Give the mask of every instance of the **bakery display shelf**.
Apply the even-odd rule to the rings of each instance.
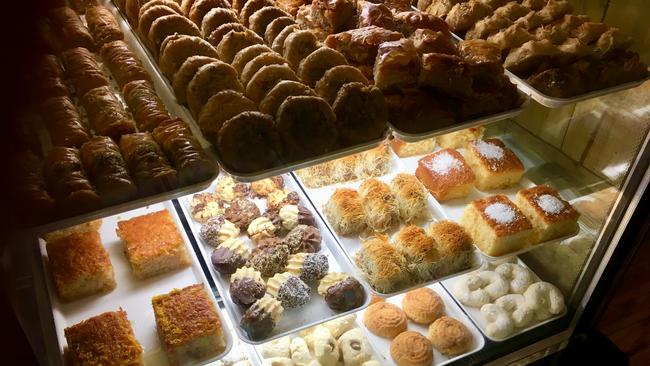
[[[356,312],[368,306],[370,302],[370,293],[371,289],[361,278],[357,278],[364,288],[366,296],[363,306],[344,312],[336,312],[328,307],[324,300],[316,291],[317,283],[311,286],[311,299],[305,306],[294,309],[284,309],[281,320],[276,326],[271,335],[264,339],[258,340],[252,340],[239,326],[235,326],[235,332],[244,342],[255,345],[264,343],[348,314]],[[188,195],[179,199],[184,214],[186,218],[206,264],[220,294],[227,313],[233,323],[238,324],[245,310],[233,302],[230,295],[230,284],[229,277],[217,272],[211,264],[211,254],[215,247],[209,245],[199,238],[200,224],[192,219],[190,207],[192,196]],[[354,269],[340,252],[336,240],[314,208],[304,192],[299,188],[298,184],[291,175],[283,175],[285,188],[298,193],[302,205],[312,212],[322,237],[321,249],[318,253],[326,255],[329,263],[329,272],[342,272],[350,274],[354,273]],[[266,203],[264,199],[253,199],[263,214],[266,210]],[[252,250],[253,244],[243,231],[240,238],[244,238]],[[214,192],[217,181],[215,181],[207,191]]]
[[[525,92],[518,90],[518,93],[523,101],[517,108],[490,115],[480,117],[467,121],[457,123],[430,131],[419,133],[411,133],[400,130],[399,128],[389,122],[389,126],[394,136],[406,142],[415,142],[424,139],[452,132],[481,125],[485,125],[491,123],[518,116],[520,114],[528,107],[530,100],[528,96]]]
[[[542,326],[553,321],[561,318],[566,315],[567,311],[566,307],[561,313],[550,318],[533,324],[525,328],[517,328],[510,336],[500,339],[489,336],[485,330],[487,325],[487,323],[480,311],[480,308],[472,307],[462,304],[453,294],[452,289],[455,284],[461,277],[461,276],[442,281],[441,285],[445,290],[447,295],[451,297],[454,301],[480,330],[483,335],[488,339],[494,342],[504,342],[521,334]],[[487,263],[482,269],[475,271],[477,272],[484,270],[493,270],[497,264],[506,263],[516,263],[525,267],[532,273],[535,282],[540,282],[542,281],[518,256],[514,256],[509,259],[502,260],[496,263]]]
[[[481,333],[461,308],[447,292],[439,282],[431,285],[426,286],[437,293],[443,301],[445,306],[445,316],[454,318],[464,324],[472,335],[473,341],[473,346],[468,352],[455,356],[450,357],[444,355],[433,347],[433,360],[431,365],[438,366],[445,365],[460,360],[473,354],[481,350],[485,345],[485,341]],[[375,349],[379,350],[380,356],[380,362],[384,365],[397,366],[390,354],[390,339],[380,337],[374,334],[364,326],[363,328],[367,337]],[[408,323],[408,331],[414,331],[426,336],[428,332],[428,325],[417,324],[409,320]],[[400,295],[388,298],[384,300],[401,308],[403,299],[405,295]],[[359,313],[359,318],[363,319],[366,310]]]
[[[475,251],[472,259],[472,263],[470,267],[458,272],[422,283],[415,284],[393,292],[387,293],[383,293],[376,290],[368,283],[363,272],[357,265],[355,261],[355,254],[359,251],[363,239],[367,239],[370,237],[356,236],[342,236],[337,234],[333,227],[329,223],[323,210],[324,205],[338,188],[349,188],[358,189],[362,182],[362,180],[351,182],[340,183],[317,188],[310,188],[303,184],[298,176],[294,174],[295,179],[296,179],[327,227],[328,231],[335,237],[338,244],[345,255],[347,261],[355,270],[355,274],[359,280],[364,282],[373,294],[380,297],[388,297],[404,293],[410,290],[438,282],[447,278],[468,272],[480,267],[482,263],[482,257]],[[420,220],[414,224],[423,227],[432,222],[439,221],[445,219],[444,213],[441,207],[430,194],[428,196],[429,211],[430,215],[429,220]],[[387,183],[398,173],[411,173],[404,170],[401,166],[396,156],[391,153],[390,169],[388,173],[382,176],[375,178]],[[405,224],[400,224],[400,226],[393,229],[385,234],[392,237]]]
[[[358,144],[337,149],[324,154],[297,161],[283,162],[276,167],[253,172],[242,172],[232,168],[222,158],[215,146],[205,138],[199,128],[198,124],[187,107],[182,105],[177,101],[170,83],[168,79],[164,77],[152,54],[120,11],[111,0],[104,0],[103,4],[114,14],[124,34],[124,40],[143,63],[144,68],[152,75],[156,90],[171,114],[178,116],[189,124],[193,133],[201,143],[204,148],[210,152],[210,156],[215,157],[219,163],[220,168],[242,182],[250,182],[286,173],[335,159],[372,149],[380,145],[390,133],[388,127],[382,135],[372,140]]]
[[[64,329],[91,317],[109,311],[115,311],[121,308],[127,312],[136,338],[144,348],[143,359],[145,364],[164,366],[170,364],[157,335],[155,319],[151,301],[152,297],[167,293],[176,288],[182,288],[194,284],[203,284],[206,291],[211,294],[210,286],[191,245],[171,201],[155,204],[117,215],[103,218],[102,226],[99,231],[101,240],[109,255],[115,276],[116,288],[109,293],[94,295],[71,302],[65,302],[59,299],[50,276],[44,239],[39,239],[40,251],[42,261],[44,281],[49,295],[49,301],[59,349],[62,356],[66,345]],[[191,263],[189,267],[142,280],[136,278],[124,253],[124,244],[116,233],[117,222],[160,210],[169,211],[184,241]],[[207,364],[220,359],[229,352],[233,344],[232,333],[224,331],[226,347],[221,354],[196,364]],[[210,296],[223,323],[225,319],[214,297]]]
[[[506,75],[510,77],[511,81],[517,84],[518,89],[542,105],[549,108],[558,108],[590,99],[638,87],[645,82],[650,80],[650,76],[643,79],[621,84],[607,88],[593,91],[569,98],[558,98],[549,96],[544,94],[533,87],[525,80],[506,70]],[[594,77],[598,77],[596,74]]]

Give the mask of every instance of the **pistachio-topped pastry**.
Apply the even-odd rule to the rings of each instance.
[[[230,295],[234,303],[245,308],[249,307],[259,299],[263,297],[266,292],[266,285],[261,276],[260,272],[250,267],[240,267],[230,277]]]
[[[224,208],[219,202],[216,196],[209,192],[204,192],[202,193],[198,193],[193,196],[190,205],[192,217],[198,222],[203,222],[213,217],[223,214]]]
[[[304,225],[315,226],[315,221],[313,216],[310,211],[306,208],[302,206],[298,205],[289,204],[284,206],[280,208],[279,212],[279,216],[282,226],[287,230],[291,230],[300,224]]]
[[[250,188],[247,184],[243,183],[235,182],[232,177],[225,177],[218,181],[215,191],[216,196],[222,201],[229,203],[238,198],[244,198],[248,196],[250,192]]]
[[[237,268],[244,266],[250,256],[250,250],[244,241],[238,238],[232,238],[225,241],[216,249],[212,252],[211,259],[212,263],[217,271],[223,274],[231,274],[235,272]]]
[[[262,216],[253,220],[248,227],[247,232],[250,238],[256,243],[263,239],[273,237],[276,232],[276,228],[269,218]]]
[[[287,268],[288,272],[298,277],[306,283],[311,283],[321,279],[328,273],[329,267],[328,259],[325,255],[317,253],[297,253],[289,257]]]
[[[282,302],[283,307],[288,308],[296,308],[305,305],[310,299],[310,288],[299,278],[286,271],[285,273],[278,273],[268,280],[267,287],[267,292]]]
[[[345,311],[360,307],[364,303],[366,294],[362,285],[354,278],[342,272],[332,272],[321,279],[318,288],[318,293],[325,298],[327,305],[332,309],[338,311]]]
[[[240,322],[240,326],[248,335],[253,340],[259,340],[269,336],[281,318],[284,309],[280,301],[269,295],[267,295],[258,300],[244,313]]]
[[[227,239],[236,238],[241,234],[239,228],[229,221],[225,220],[223,216],[217,216],[209,219],[201,225],[199,236],[203,241],[209,245],[216,247]]]

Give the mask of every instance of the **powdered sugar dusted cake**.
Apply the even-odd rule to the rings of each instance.
[[[472,169],[476,177],[475,185],[480,190],[484,191],[492,189],[505,188],[509,187],[519,182],[524,172],[524,166],[517,156],[499,139],[487,139],[485,140],[476,140],[468,143],[467,147],[466,156],[467,162]]]
[[[474,174],[469,166],[461,154],[455,150],[451,149],[443,149],[419,159],[415,175],[439,202],[467,196],[474,182],[475,178]]]
[[[542,185],[519,191],[516,197],[516,203],[521,210],[532,223],[535,230],[535,238],[536,242],[542,242],[568,235],[577,231],[579,214],[568,202],[562,199],[557,191],[553,188],[548,186]]]
[[[496,195],[472,201],[465,210],[460,222],[473,239],[475,244],[485,253],[491,256],[499,256],[519,250],[531,243],[533,228],[532,224],[513,202],[504,195]]]

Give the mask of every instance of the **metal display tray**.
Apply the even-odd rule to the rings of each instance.
[[[176,99],[171,85],[168,79],[163,76],[161,71],[156,63],[155,58],[136,33],[123,15],[110,0],[103,0],[104,5],[114,14],[124,33],[124,40],[142,62],[145,68],[153,78],[156,89],[168,108],[169,112],[189,123],[195,136],[199,138],[202,146],[211,151],[211,155],[218,160],[222,169],[242,182],[250,182],[286,173],[338,158],[368,150],[380,145],[390,133],[388,128],[381,136],[369,141],[335,150],[321,155],[298,161],[284,163],[275,167],[255,172],[241,172],[230,167],[221,157],[217,149],[203,137],[198,125],[188,108],[180,104]]]
[[[91,317],[107,311],[115,311],[121,308],[127,312],[136,338],[144,349],[143,359],[145,364],[165,366],[169,364],[167,357],[157,335],[155,318],[151,302],[153,296],[167,293],[176,288],[181,288],[198,283],[202,283],[223,322],[224,317],[211,291],[210,286],[185,232],[171,200],[141,208],[121,214],[104,218],[99,232],[102,243],[109,255],[113,268],[116,284],[115,289],[108,293],[94,295],[70,302],[65,302],[59,299],[50,275],[45,241],[39,238],[40,251],[43,268],[43,277],[49,296],[49,303],[59,348],[62,356],[66,343],[64,329]],[[183,239],[192,266],[146,279],[138,279],[134,276],[129,262],[124,253],[124,244],[116,233],[117,222],[164,209],[169,211]],[[227,347],[217,356],[192,364],[202,365],[216,361],[228,354],[233,344],[232,335],[224,325],[224,335]]]
[[[257,345],[276,339],[345,315],[356,312],[368,306],[371,299],[369,287],[359,278],[366,292],[366,298],[362,306],[345,312],[335,312],[328,307],[324,300],[316,291],[317,284],[312,285],[311,299],[305,306],[295,309],[285,309],[281,320],[269,337],[261,340],[252,340],[238,325],[244,310],[233,302],[230,296],[229,285],[229,277],[218,273],[211,264],[210,254],[215,248],[202,241],[199,236],[201,224],[192,219],[190,207],[191,195],[179,199],[179,203],[188,222],[193,235],[197,241],[198,246],[224,303],[228,315],[238,336],[246,343]],[[329,260],[329,272],[344,272],[350,274],[354,273],[354,269],[349,264],[339,250],[338,244],[321,219],[305,194],[299,187],[297,182],[289,175],[283,175],[285,188],[297,192],[300,197],[301,204],[311,211],[316,221],[317,227],[320,231],[322,238],[320,253],[326,255]],[[266,208],[266,201],[262,199],[253,199],[263,213]],[[251,240],[242,232],[240,237],[253,247]],[[213,192],[217,181],[207,190]]]
[[[495,338],[488,335],[485,330],[487,325],[486,321],[482,315],[479,308],[471,307],[463,304],[452,294],[452,289],[456,282],[462,278],[462,276],[461,276],[443,281],[441,284],[449,295],[463,310],[471,319],[474,324],[478,327],[485,337],[494,342],[502,342],[512,338],[553,321],[562,317],[566,314],[567,310],[566,309],[561,313],[550,318],[533,324],[524,328],[518,328],[508,337],[501,339]],[[527,268],[532,274],[535,282],[539,282],[543,281],[518,257],[514,256],[507,260],[503,260],[496,263],[486,263],[486,267],[476,271],[477,272],[484,270],[493,270],[496,266],[498,264],[510,262],[519,264]]]
[[[468,268],[452,274],[421,283],[415,284],[393,292],[387,293],[380,293],[367,283],[364,272],[356,265],[354,258],[361,246],[362,238],[359,236],[344,236],[338,235],[328,221],[323,209],[324,205],[338,188],[350,188],[357,189],[362,182],[358,180],[353,182],[340,183],[317,188],[309,188],[301,182],[300,178],[296,176],[296,179],[302,188],[306,193],[327,226],[327,228],[335,238],[351,267],[355,268],[355,273],[359,279],[364,281],[371,290],[374,295],[381,297],[388,297],[403,293],[413,289],[435,283],[450,277],[471,271],[481,266],[482,262],[481,256],[475,250],[473,258],[472,265]],[[441,207],[429,193],[428,200],[430,212],[430,216],[428,220],[421,220],[413,224],[420,226],[424,226],[431,222],[442,220],[446,218]],[[389,173],[376,178],[387,183],[398,173],[402,172],[406,172],[400,164],[395,155],[392,155]],[[398,232],[400,228],[406,225],[402,224],[398,227],[385,234],[391,236]]]

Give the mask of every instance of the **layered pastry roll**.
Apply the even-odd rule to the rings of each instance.
[[[417,11],[401,11],[403,12],[396,13],[394,17],[396,25],[396,29],[403,33],[407,38],[418,29],[426,29],[443,33],[446,37],[451,37],[448,25],[439,17],[429,14]]]
[[[474,248],[472,244],[472,239],[462,226],[452,221],[446,220],[431,223],[426,229],[427,234],[432,237],[436,244],[437,250],[440,258],[437,263],[438,276],[444,276],[461,271],[468,268],[472,265]]]
[[[386,236],[379,236],[362,242],[361,248],[355,255],[355,262],[363,272],[369,284],[377,291],[383,293],[389,293],[405,287],[411,282],[406,267],[407,263],[404,257],[396,247],[390,244]]]
[[[124,36],[115,18],[110,10],[102,6],[93,6],[86,9],[85,15],[89,30],[94,40],[97,47],[100,47],[106,43],[111,41],[122,40]]]
[[[375,178],[371,178],[364,181],[360,186],[358,191],[363,206],[367,224],[370,229],[379,232],[384,232],[399,224],[399,206],[396,198],[387,184]]]
[[[152,135],[163,151],[178,171],[179,185],[187,185],[207,180],[214,175],[217,167],[215,163],[210,160],[192,133],[188,125],[179,118],[166,120],[153,130]]]
[[[42,103],[41,113],[44,120],[53,146],[74,147],[79,147],[89,139],[89,134],[76,108],[70,98],[66,96],[48,98]]]
[[[144,80],[151,81],[150,76],[136,57],[124,41],[119,40],[104,44],[100,51],[102,59],[108,67],[120,88],[122,88],[128,83],[135,80]]]
[[[439,31],[435,31],[428,29],[416,29],[409,37],[413,42],[415,49],[420,55],[428,53],[439,53],[451,55],[457,55],[456,45],[451,37]]]
[[[52,97],[67,96],[70,92],[64,80],[64,72],[60,62],[57,56],[52,54],[45,54],[40,56],[36,63],[35,69],[37,77],[33,82],[33,87],[37,90],[37,94],[45,98]]]
[[[457,33],[462,33],[471,28],[474,24],[492,13],[492,9],[488,6],[478,0],[471,0],[459,3],[453,6],[447,15],[445,19],[451,31]]]
[[[466,32],[465,39],[485,39],[490,35],[499,31],[511,25],[512,21],[505,17],[496,14],[491,16],[490,16],[483,19],[474,24],[474,26]]]
[[[100,87],[109,85],[107,77],[103,73],[94,56],[88,49],[80,47],[73,48],[61,53],[60,57],[64,67],[66,76],[71,82],[75,88],[75,92],[78,98],[82,98],[89,90]]]
[[[92,37],[76,12],[68,7],[59,7],[49,11],[49,17],[51,24],[51,31],[55,32],[54,37],[58,40],[55,51],[62,51],[77,47],[82,47],[90,49],[94,49],[94,42]]]
[[[145,196],[173,189],[178,186],[178,180],[177,173],[170,165],[150,133],[146,132],[142,133],[135,133],[121,136],[119,146],[130,173],[137,185],[140,195]]]
[[[123,89],[123,95],[126,103],[132,114],[139,131],[151,131],[161,123],[170,118],[165,106],[158,96],[151,83],[145,80],[136,80],[126,84]]]
[[[48,191],[57,202],[62,210],[67,214],[82,213],[98,208],[101,201],[94,188],[89,181],[83,168],[78,149],[63,147],[54,147],[49,152],[44,161],[44,175]]]
[[[53,214],[55,207],[55,201],[47,191],[46,184],[43,174],[43,163],[32,151],[27,151],[15,157],[16,162],[15,166],[16,170],[14,174],[15,180],[15,189],[21,201],[21,211],[23,210],[28,217],[33,218],[37,221],[48,218]]]
[[[424,282],[432,279],[437,275],[436,264],[440,257],[434,239],[427,235],[423,228],[413,225],[408,225],[399,230],[393,239],[394,245],[405,258],[409,272],[416,282]]]
[[[576,209],[568,202],[564,200],[554,188],[545,185],[541,185],[519,191],[517,194],[515,203],[531,222],[534,228],[535,234],[534,242],[543,242],[575,233],[579,230],[577,221],[580,215]]]
[[[540,65],[558,55],[560,52],[556,46],[551,41],[547,40],[536,41],[530,40],[519,47],[511,50],[503,63],[503,66],[510,71],[518,75],[527,75],[529,74]]]
[[[68,2],[70,7],[75,10],[78,14],[84,14],[87,9],[93,6],[97,6],[98,4],[98,0],[71,0],[69,1]]]
[[[473,201],[466,207],[462,217],[460,223],[473,240],[475,245],[488,255],[493,256],[501,256],[522,249],[531,243],[533,232],[533,227],[531,223],[516,205],[504,195],[496,195]]]
[[[347,188],[341,188],[336,190],[324,206],[324,212],[328,221],[335,231],[340,235],[355,235],[363,232],[366,228],[366,218],[361,199],[357,191]]]
[[[85,109],[90,124],[96,135],[108,136],[118,141],[121,135],[135,132],[135,125],[130,116],[116,96],[113,90],[108,86],[93,89],[87,92],[81,100],[81,104]]]
[[[467,196],[475,180],[475,176],[470,167],[460,153],[455,150],[449,149],[443,149],[419,159],[415,174],[417,177],[438,201],[444,201]]]
[[[536,37],[529,32],[520,25],[516,24],[513,24],[508,27],[487,37],[487,41],[493,43],[503,51],[508,51],[511,49],[519,47],[525,43],[534,40]]]
[[[485,140],[476,140],[469,143],[466,150],[466,161],[472,169],[476,177],[475,185],[478,189],[483,191],[500,188],[507,188],[519,182],[524,172],[524,166],[517,156],[499,139],[487,139]]]
[[[438,143],[442,148],[457,149],[461,148],[465,148],[468,143],[472,141],[477,140],[482,138],[485,130],[485,126],[477,126],[445,134],[438,137]]]
[[[428,217],[428,203],[427,201],[428,195],[427,191],[417,178],[412,174],[399,173],[390,181],[390,187],[397,200],[398,204],[400,219],[404,222],[409,223],[418,219],[424,219]]]
[[[330,34],[341,32],[347,29],[353,28],[356,14],[355,7],[355,2],[350,0],[337,0],[331,1],[318,0],[310,2],[312,3],[300,8],[295,16],[298,24],[304,29],[313,29],[321,41]],[[283,0],[286,2],[290,0]],[[292,10],[287,11],[292,12]]]
[[[90,179],[93,183],[103,202],[106,206],[134,199],[137,195],[137,188],[129,175],[128,170],[118,146],[111,138],[104,136],[96,136],[81,146],[80,153],[81,160]]]

